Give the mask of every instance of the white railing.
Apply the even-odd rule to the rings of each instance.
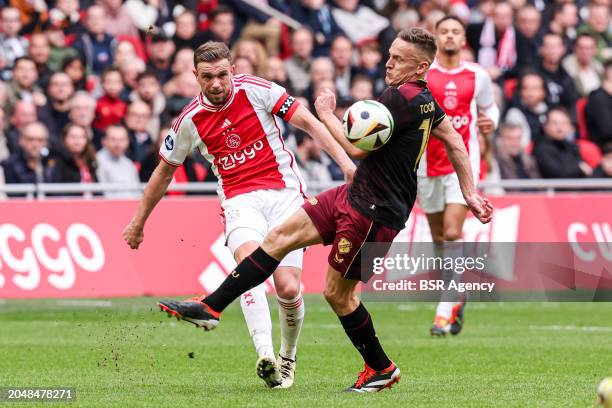
[[[144,190],[146,183],[128,184],[100,183],[83,184],[77,183],[45,183],[41,184],[10,184],[0,185],[0,194],[18,195],[31,199],[37,198],[42,199],[60,196],[64,194],[82,194],[86,197],[91,197],[95,194],[132,192],[136,196]],[[612,179],[518,179],[516,180],[503,180],[496,182],[481,182],[479,187],[493,195],[515,192],[545,192],[552,195],[559,190],[588,191],[597,191],[608,190],[612,192]],[[167,190],[194,193],[212,194],[216,193],[217,183],[213,182],[196,182],[192,183],[172,183]],[[309,183],[308,190],[311,195],[341,184],[341,182],[333,182],[331,183]]]

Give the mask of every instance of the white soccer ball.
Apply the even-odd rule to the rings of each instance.
[[[355,103],[346,111],[343,120],[343,127],[345,135],[350,142],[355,146],[366,151],[373,151],[378,149],[387,143],[393,133],[394,125],[394,121],[392,116],[388,109],[381,103],[371,100],[363,100]]]
[[[612,408],[612,377],[608,377],[603,380],[600,384],[598,388],[598,401],[601,406],[605,408]]]

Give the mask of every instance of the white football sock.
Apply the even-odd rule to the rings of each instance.
[[[275,358],[272,339],[272,325],[269,307],[265,292],[265,282],[244,293],[240,298],[240,303],[246,322],[248,329],[254,343],[258,357],[268,356]]]
[[[444,243],[443,258],[451,258],[456,259],[463,256],[463,240],[457,240],[455,241],[447,241]],[[436,310],[436,316],[441,316],[447,319],[451,319],[453,306],[460,302],[452,302],[444,301],[438,303]],[[461,276],[462,275],[454,273],[455,272],[450,270],[448,271],[443,271],[444,280],[447,284],[452,279],[459,283]],[[444,294],[442,299],[448,300],[450,296],[448,294]]]
[[[305,307],[301,293],[293,299],[286,299],[278,298],[279,306],[279,316],[281,332],[281,338],[280,355],[291,360],[295,360],[297,345],[298,340],[305,314]]]

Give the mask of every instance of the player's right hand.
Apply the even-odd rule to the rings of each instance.
[[[144,236],[143,228],[135,223],[133,219],[125,228],[123,232],[123,237],[126,242],[130,247],[132,249],[138,249],[139,245],[143,242]]]
[[[475,193],[470,196],[465,198],[468,206],[477,219],[478,218],[481,223],[486,224],[492,220],[493,211],[493,207],[491,203],[488,199],[481,196],[477,193]]]
[[[353,180],[354,176],[355,173],[357,168],[355,164],[354,166],[354,163],[350,163],[353,165],[345,169],[342,169],[344,176],[345,181],[350,184]]]

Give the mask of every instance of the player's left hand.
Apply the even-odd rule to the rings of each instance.
[[[315,101],[315,108],[318,115],[320,117],[326,114],[333,114],[336,107],[336,103],[335,94],[330,90],[326,88],[325,90],[318,95]]]
[[[485,224],[491,221],[493,213],[493,207],[491,203],[488,199],[481,196],[477,193],[472,194],[472,195],[465,198],[467,204],[470,209],[475,216],[479,219],[481,223]]]
[[[479,129],[482,134],[487,135],[491,134],[495,129],[495,125],[492,119],[491,119],[483,113],[478,113],[477,125]]]
[[[123,237],[126,242],[130,247],[132,249],[138,249],[139,245],[143,242],[144,236],[143,228],[135,223],[133,219],[125,228],[123,232]]]
[[[352,166],[348,167],[349,168],[342,169],[346,183],[350,183],[352,182],[357,168],[355,164],[351,162]]]

